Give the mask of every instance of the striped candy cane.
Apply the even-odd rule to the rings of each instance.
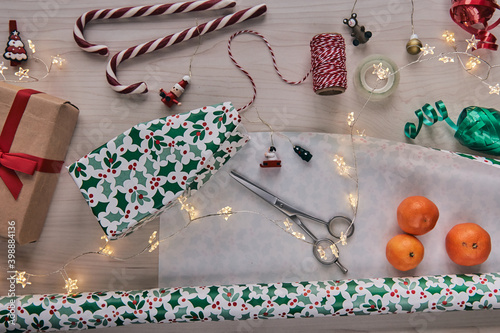
[[[99,45],[90,43],[84,38],[83,33],[85,26],[91,21],[99,19],[108,19],[136,17],[155,16],[196,11],[213,10],[234,7],[236,2],[232,0],[204,0],[202,1],[180,2],[176,3],[162,4],[146,6],[128,7],[109,9],[90,10],[79,17],[75,24],[73,34],[76,42],[80,48],[87,52],[96,53],[106,56],[110,53],[106,45]]]
[[[121,51],[112,57],[107,66],[106,75],[108,82],[115,91],[126,94],[133,94],[146,93],[148,90],[145,82],[140,82],[129,85],[123,85],[118,82],[116,74],[118,65],[122,62],[130,58],[149,53],[190,39],[238,23],[254,18],[258,17],[266,13],[267,9],[266,4],[262,4],[210,21],[168,36],[135,46]]]

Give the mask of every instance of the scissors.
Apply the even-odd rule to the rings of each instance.
[[[341,269],[343,273],[347,273],[349,271],[338,261],[338,255],[339,251],[337,246],[332,240],[327,238],[319,239],[310,231],[298,217],[297,215],[325,224],[331,223],[334,219],[341,220],[345,220],[351,223],[350,219],[346,217],[340,216],[335,217],[327,223],[301,211],[293,207],[269,192],[238,174],[234,170],[229,173],[234,179],[282,212],[285,215],[302,229],[313,241],[313,253],[316,259],[321,263],[325,265],[330,265],[334,263]]]

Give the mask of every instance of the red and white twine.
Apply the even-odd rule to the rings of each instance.
[[[235,37],[242,34],[252,34],[261,38],[266,45],[271,55],[273,65],[276,73],[285,83],[296,85],[305,81],[311,72],[313,77],[313,88],[316,93],[322,95],[338,94],[344,91],[347,87],[346,57],[345,54],[345,43],[343,37],[339,34],[320,34],[315,36],[310,42],[311,52],[311,69],[307,72],[303,78],[298,81],[292,81],[285,79],[278,68],[274,52],[268,40],[261,34],[255,31],[249,30],[242,30],[234,34],[229,38],[228,45],[228,53],[231,60],[237,68],[249,78],[253,89],[253,95],[250,101],[237,111],[242,111],[249,107],[255,101],[257,92],[256,85],[249,72],[242,67],[235,59],[232,53],[231,44]]]
[[[92,21],[100,19],[110,19],[138,17],[155,16],[163,15],[196,11],[213,10],[234,7],[236,2],[232,0],[205,0],[201,1],[181,2],[176,3],[160,4],[147,6],[127,7],[108,9],[99,9],[88,11],[79,17],[75,24],[73,33],[75,41],[81,49],[87,52],[100,54],[106,56],[110,53],[107,45],[99,45],[88,42],[84,37],[83,32],[87,24]]]
[[[274,68],[278,76],[285,82],[289,84],[299,84],[306,80],[310,73],[309,71],[301,80],[297,81],[290,81],[284,78],[278,68],[276,60],[275,55],[270,44],[266,38],[261,34],[255,31],[249,30],[242,30],[237,32],[230,37],[228,43],[228,53],[231,60],[238,69],[246,75],[249,79],[252,85],[253,91],[253,96],[251,100],[244,106],[238,109],[238,111],[244,110],[252,104],[255,100],[257,92],[256,85],[253,79],[250,75],[249,72],[239,65],[235,59],[232,54],[231,47],[232,40],[237,36],[243,34],[252,34],[257,36],[261,38],[265,43],[271,55],[272,60]]]

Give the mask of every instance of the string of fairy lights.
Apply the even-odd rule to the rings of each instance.
[[[489,94],[495,94],[500,95],[500,84],[498,83],[492,84],[487,82],[492,69],[500,67],[500,65],[492,65],[487,61],[472,53],[477,47],[478,41],[473,34],[470,39],[464,39],[467,44],[465,51],[459,51],[456,44],[455,33],[446,30],[441,36],[453,49],[454,51],[444,52],[434,55],[436,48],[427,44],[420,49],[421,53],[416,60],[409,63],[401,67],[394,72],[390,72],[389,68],[383,68],[382,64],[373,65],[373,74],[377,75],[377,80],[385,80],[408,67],[418,63],[420,63],[437,59],[445,64],[454,63],[456,59],[465,71],[479,80],[481,83],[489,88]],[[483,77],[473,72],[483,65],[487,67],[486,73]],[[460,56],[464,56],[468,57],[467,61],[464,61]],[[434,56],[426,57],[428,55],[432,55]]]
[[[0,76],[2,77],[2,81],[7,82],[37,82],[46,78],[54,67],[61,69],[65,64],[66,60],[63,56],[59,54],[50,56],[51,60],[49,64],[48,64],[42,59],[33,55],[36,53],[36,46],[32,40],[28,40],[28,46],[31,52],[30,60],[31,59],[42,64],[45,70],[45,72],[42,76],[38,77],[33,75],[32,72],[30,75],[30,68],[22,67],[20,65],[14,73],[15,78],[7,78],[5,71],[10,68],[6,66],[4,61],[0,62]]]
[[[114,260],[125,261],[138,256],[146,252],[154,252],[159,245],[189,227],[191,223],[210,217],[218,216],[227,221],[236,214],[255,214],[270,221],[295,238],[311,244],[302,233],[295,230],[294,225],[289,219],[281,220],[272,219],[259,212],[249,211],[233,211],[232,207],[226,206],[220,209],[215,213],[199,216],[196,209],[188,200],[189,193],[177,199],[180,211],[185,211],[189,219],[183,227],[162,239],[158,238],[158,232],[154,231],[141,251],[127,257],[121,257],[115,256],[109,240],[105,235],[100,238],[105,242],[98,250],[82,253],[69,260],[59,268],[49,273],[43,274],[34,274],[23,271],[15,271],[16,283],[24,288],[32,283],[29,278],[44,277],[55,274],[60,274],[64,281],[64,288],[68,294],[78,290],[78,279],[71,278],[66,271],[66,267],[80,257],[92,254],[104,256]],[[392,72],[381,64],[373,65],[373,73],[377,78],[377,82],[385,80],[408,67],[418,63],[422,63],[426,61],[437,60],[446,64],[459,62],[464,71],[476,78],[490,89],[488,93],[500,95],[500,83],[487,83],[491,70],[500,65],[493,65],[472,53],[477,47],[477,41],[474,36],[465,40],[467,44],[465,51],[459,51],[456,42],[454,32],[446,31],[440,36],[452,47],[454,51],[440,53],[435,55],[435,47],[426,44],[420,48],[421,53],[416,60],[409,63]],[[332,166],[336,168],[339,175],[349,177],[355,184],[354,192],[348,194],[346,199],[351,207],[353,216],[352,221],[347,230],[341,234],[340,239],[334,244],[347,245],[347,236],[350,228],[354,225],[358,211],[359,203],[359,188],[358,169],[355,148],[355,138],[365,136],[365,132],[355,128],[356,123],[367,106],[370,100],[371,94],[365,102],[358,113],[349,112],[346,119],[349,130],[352,157],[353,155],[352,166],[347,163],[343,156],[335,155],[332,160]],[[42,78],[35,78],[29,74],[29,69],[20,68],[15,74],[17,81],[38,81],[46,77],[53,66],[62,67],[66,60],[59,55],[53,56],[49,67],[40,58],[31,57],[45,64],[47,72]],[[487,66],[487,71],[484,76],[480,76],[473,71],[482,66]],[[6,82],[3,70],[7,69],[2,61],[0,65],[0,74]],[[35,54],[35,46],[32,41],[28,41],[30,50]],[[317,248],[321,256],[326,254],[323,248]],[[338,257],[338,251],[332,246],[332,253]],[[267,124],[273,134],[285,135],[275,131]],[[466,61],[462,60],[463,56],[467,57]]]

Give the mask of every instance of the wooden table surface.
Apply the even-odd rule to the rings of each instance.
[[[398,88],[391,97],[376,102],[370,101],[363,110],[366,100],[353,85],[354,70],[370,54],[384,54],[401,67],[417,58],[406,54],[405,47],[411,33],[411,0],[382,0],[358,1],[355,9],[360,23],[374,34],[368,44],[353,47],[349,29],[341,21],[350,14],[354,1],[291,0],[287,1],[269,0],[267,15],[126,62],[119,67],[118,78],[123,84],[146,80],[150,93],[138,96],[116,94],[107,84],[105,74],[108,58],[81,51],[73,40],[72,30],[77,17],[91,9],[153,4],[144,0],[104,1],[34,0],[2,1],[0,15],[4,41],[8,40],[8,19],[16,19],[25,45],[30,38],[36,45],[36,56],[49,64],[52,55],[59,54],[67,60],[63,68],[54,68],[44,80],[32,83],[14,82],[69,100],[80,108],[80,117],[66,159],[67,165],[134,125],[141,122],[229,100],[237,107],[247,104],[252,94],[250,81],[229,61],[226,42],[231,34],[244,28],[262,32],[273,46],[281,72],[289,81],[301,78],[310,68],[309,42],[316,33],[340,32],[346,40],[348,87],[345,93],[337,96],[318,96],[313,92],[311,80],[296,86],[285,84],[275,73],[265,44],[255,36],[245,35],[236,38],[233,43],[233,55],[254,76],[258,93],[256,102],[245,114],[244,124],[249,131],[268,131],[267,127],[258,122],[256,111],[278,131],[304,131],[349,134],[346,118],[349,112],[360,115],[356,128],[373,137],[406,142],[403,130],[406,121],[415,121],[414,110],[424,105],[442,99],[448,107],[451,119],[456,120],[463,107],[473,105],[495,107],[500,96],[489,94],[489,88],[464,70],[458,62],[445,64],[434,58],[402,69]],[[60,273],[43,276],[57,270],[81,253],[99,250],[103,233],[68,173],[63,170],[39,242],[17,247],[17,269],[39,275],[30,278],[31,284],[17,294],[63,292],[64,281]],[[181,14],[148,18],[110,20],[89,24],[85,34],[87,40],[108,45],[112,54],[130,46],[168,35],[209,20],[260,3],[256,0],[238,1],[235,9]],[[79,291],[157,288],[158,252],[154,251],[122,262],[96,255],[88,255],[70,262],[65,268],[69,277],[78,279]],[[380,316],[374,319],[358,318],[306,321],[278,321],[253,327],[234,323],[201,326],[177,325],[167,329],[178,330],[197,329],[247,331],[251,330],[274,331],[285,328],[299,330],[315,327],[319,330],[329,328],[385,331],[405,326],[411,332],[417,329],[406,316]],[[454,51],[440,36],[445,30],[454,31],[459,49],[464,51],[469,34],[459,28],[449,17],[449,0],[415,0],[415,31],[423,42],[435,47],[434,53]],[[450,127],[442,123],[425,129],[413,143],[447,150],[472,152],[456,142]],[[465,321],[462,314],[424,317],[426,328],[440,329],[448,325],[482,326],[498,324],[491,314],[470,314]],[[157,219],[130,236],[111,244],[115,255],[125,257],[138,252],[159,224]],[[192,81],[181,99],[183,105],[168,109],[160,101],[157,91],[161,87],[167,90],[189,72],[191,63]],[[492,64],[500,63],[499,52],[478,50],[477,54]],[[26,64],[33,76],[44,72],[41,64],[31,60]],[[493,69],[488,80],[493,84],[500,81],[500,70]],[[164,330],[164,326],[146,325],[143,330]],[[3,73],[10,79],[17,80],[11,68]],[[0,257],[0,267],[6,267],[6,255]],[[7,249],[7,242],[1,239],[0,248]],[[474,73],[484,75],[486,65]],[[474,330],[485,333],[494,326]],[[136,327],[120,328],[135,332]],[[445,325],[436,324],[443,318]]]

